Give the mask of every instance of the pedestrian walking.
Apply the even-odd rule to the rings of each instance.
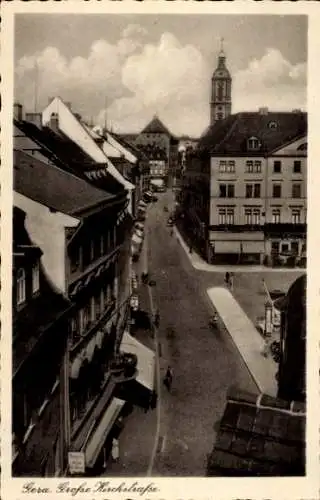
[[[230,273],[229,282],[230,290],[233,291],[234,277],[233,273]]]
[[[119,443],[118,439],[114,438],[113,437],[112,443],[112,447],[111,454],[114,461],[117,462],[119,461]]]
[[[155,316],[154,320],[154,324],[156,328],[159,328],[160,320],[160,315],[159,310],[157,310]]]
[[[172,383],[173,377],[173,371],[171,367],[169,366],[168,366],[164,379],[164,383],[169,393],[171,390]]]
[[[230,274],[231,273],[227,272],[225,274],[225,282],[227,286],[229,286],[230,278]]]

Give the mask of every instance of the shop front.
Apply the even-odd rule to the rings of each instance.
[[[130,335],[128,332],[125,332],[120,347],[120,352],[124,353],[129,352],[137,356],[137,370],[135,378],[122,384],[118,384],[116,395],[131,404],[147,409],[154,406],[156,397],[155,390],[155,353],[150,349]]]

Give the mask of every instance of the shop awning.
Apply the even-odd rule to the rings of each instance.
[[[139,208],[143,207],[147,207],[147,203],[142,200],[140,200],[138,206],[139,204]]]
[[[112,428],[115,423],[120,412],[125,403],[125,401],[117,398],[113,398],[103,415],[103,417],[86,445],[85,454],[86,467],[90,468],[94,467],[103,446]]]
[[[96,339],[95,337],[91,339],[87,345],[86,349],[85,350],[85,357],[90,363],[93,357],[94,352],[96,345]]]
[[[140,205],[139,204],[138,209],[139,211],[144,212],[146,211],[146,206]]]
[[[136,355],[138,360],[137,365],[137,369],[138,373],[136,379],[136,381],[151,391],[153,391],[154,387],[155,354],[153,351],[138,341],[127,332],[124,333],[120,347],[120,352],[128,352]]]
[[[257,254],[264,253],[264,242],[262,241],[243,241],[242,244],[242,252],[244,253]]]
[[[78,378],[82,364],[84,359],[83,354],[81,354],[77,356],[71,364],[69,374],[70,378],[74,379],[74,380]]]
[[[215,253],[219,254],[229,254],[240,253],[240,242],[238,241],[215,241],[214,244]]]

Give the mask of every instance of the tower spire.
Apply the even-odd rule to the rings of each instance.
[[[224,55],[224,37],[221,37],[220,40],[220,54],[223,55]]]

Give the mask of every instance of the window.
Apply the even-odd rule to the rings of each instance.
[[[273,184],[273,198],[281,198],[281,185],[279,184]]]
[[[257,173],[261,173],[262,162],[260,160],[256,160],[254,163],[254,172]]]
[[[16,283],[17,287],[17,304],[19,305],[26,301],[26,282],[25,273],[24,269],[20,268],[17,273],[17,279]]]
[[[227,162],[225,161],[220,161],[219,164],[219,171],[220,173],[224,173],[226,172],[226,168]]]
[[[281,161],[279,160],[275,160],[273,166],[273,172],[276,173],[281,173]]]
[[[261,194],[261,185],[258,183],[254,183],[256,184],[246,184],[246,198],[260,198]]]
[[[252,137],[248,139],[247,144],[249,150],[254,150],[259,149],[260,145],[260,143],[259,139],[255,137]]]
[[[217,113],[217,120],[222,120],[223,118],[223,113]]]
[[[225,225],[227,223],[226,220],[226,209],[222,208],[223,209],[219,209],[218,216],[219,217],[218,222],[219,225]]]
[[[227,224],[232,225],[234,224],[234,209],[232,208],[228,208],[227,211]]]
[[[300,220],[301,214],[301,210],[299,209],[292,209],[292,215],[291,219],[293,224],[299,224],[301,219]]]
[[[253,171],[253,161],[246,161],[246,172],[252,173]]]
[[[297,149],[299,151],[306,151],[308,147],[307,143],[304,143],[300,145]]]
[[[32,293],[35,293],[39,290],[40,286],[40,275],[39,262],[36,262],[32,268]]]
[[[301,184],[293,184],[292,187],[292,198],[301,198]]]
[[[280,223],[280,219],[281,213],[280,209],[274,209],[272,212],[272,222],[273,224],[277,224]]]
[[[270,123],[269,121],[268,127],[271,129],[277,129],[277,125],[278,126],[276,122],[272,121]]]
[[[246,208],[245,211],[245,224],[248,225],[260,225],[260,208]]]
[[[218,213],[219,219],[219,225],[233,225],[234,223],[234,208],[228,208],[230,207],[226,208],[220,208]]]
[[[272,241],[271,244],[271,253],[274,254],[279,254],[280,247],[280,243],[276,241]]]
[[[220,184],[219,187],[219,197],[224,198],[228,197],[229,198],[234,198],[234,184]]]
[[[261,173],[262,163],[260,160],[254,160],[256,161],[249,160],[247,161],[246,162],[246,172],[251,173]]]
[[[293,171],[295,173],[301,173],[301,160],[294,160]]]
[[[226,172],[227,171],[229,173],[234,173],[235,171],[235,161],[232,160],[228,161],[227,166]]]
[[[281,253],[288,253],[290,248],[289,244],[287,243],[282,243],[281,248]]]

